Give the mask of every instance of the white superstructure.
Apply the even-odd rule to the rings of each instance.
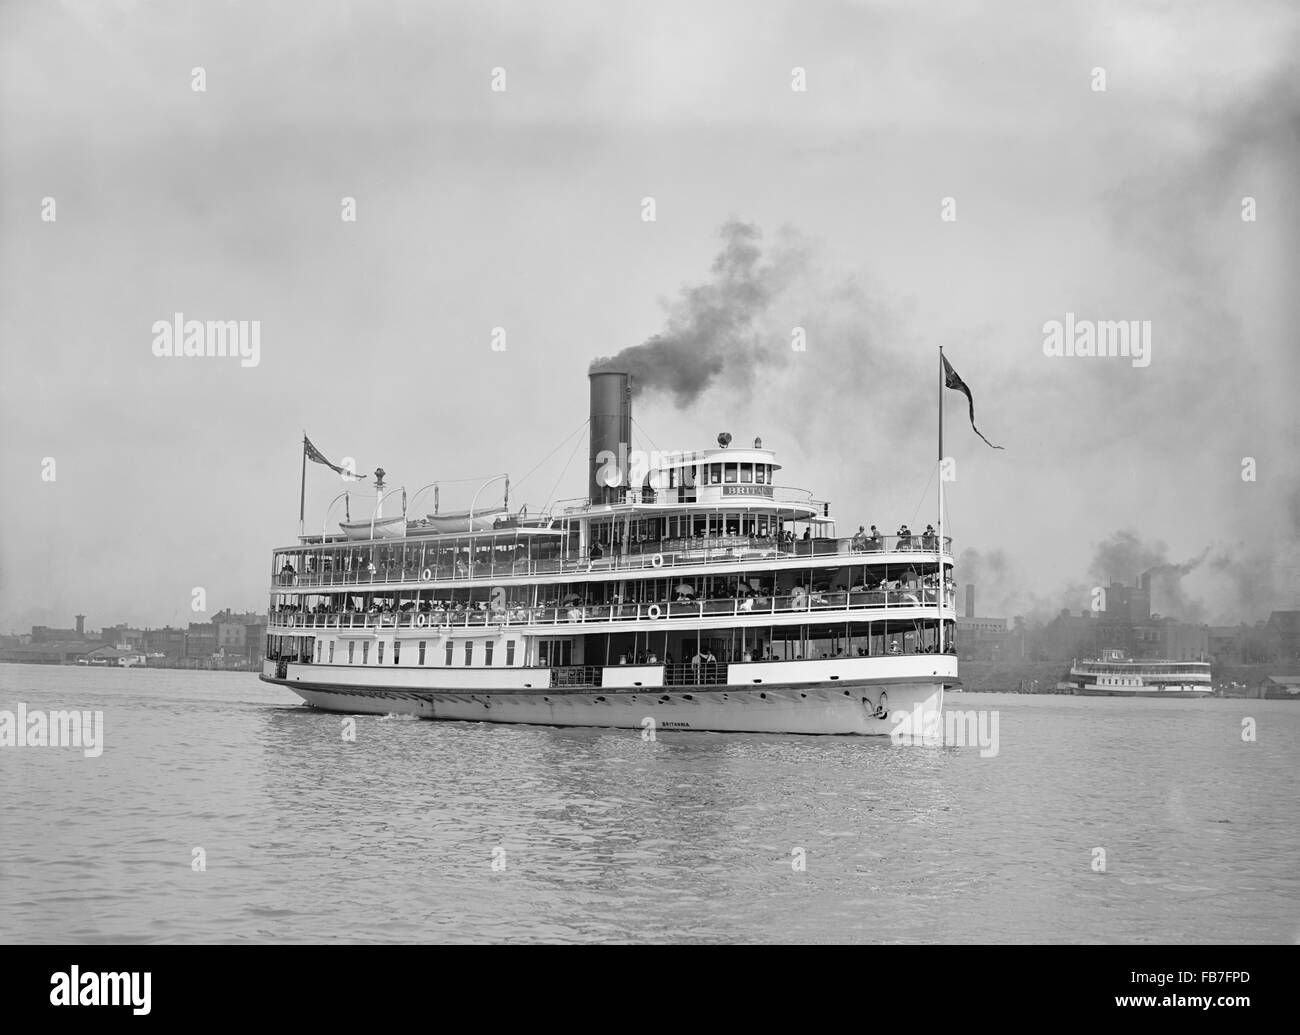
[[[934,535],[837,537],[828,504],[775,484],[780,464],[761,444],[735,449],[724,434],[715,448],[660,457],[641,467],[629,453],[630,395],[625,374],[597,373],[592,376],[590,497],[544,515],[497,517],[487,530],[471,519],[460,532],[443,532],[430,520],[409,520],[403,534],[356,538],[358,521],[344,533],[307,536],[274,552],[265,680],[286,686],[314,706],[342,712],[407,713],[426,718],[641,728],[889,735],[898,725],[937,724],[944,688],[957,683],[951,546]]]

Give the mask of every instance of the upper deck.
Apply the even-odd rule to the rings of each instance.
[[[670,570],[685,574],[694,569],[723,572],[760,566],[778,569],[789,566],[829,567],[844,563],[877,565],[906,564],[924,557],[934,564],[939,541],[934,535],[882,536],[877,540],[834,537],[777,539],[769,535],[713,535],[635,540],[604,551],[569,549],[571,538],[561,531],[515,529],[401,541],[348,541],[284,547],[274,552],[272,577],[276,589],[415,584],[476,583],[568,576],[568,581],[601,581],[636,574],[651,576]],[[943,562],[951,563],[951,537],[944,537]]]
[[[806,490],[774,484],[780,465],[758,437],[751,446],[733,446],[731,433],[719,433],[717,449],[645,453],[631,448],[631,383],[626,373],[591,372],[590,466],[588,496],[535,511],[509,509],[509,477],[501,474],[483,483],[471,498],[468,511],[455,513],[459,528],[438,511],[438,483],[431,483],[408,500],[403,488],[400,514],[383,515],[383,469],[376,470],[374,515],[341,523],[345,534],[328,534],[329,510],[320,536],[300,536],[298,544],[275,549],[271,579],[276,593],[302,593],[325,587],[482,584],[486,582],[555,580],[558,575],[570,584],[674,574],[779,571],[802,567],[820,571],[844,564],[934,571],[951,564],[951,540],[927,532],[889,535],[837,537],[829,503]],[[502,480],[506,490],[500,507],[478,508],[483,488]],[[416,502],[432,488],[434,512],[420,519]]]

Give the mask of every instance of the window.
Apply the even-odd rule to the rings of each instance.
[[[328,656],[328,662],[332,665],[334,661],[335,641],[331,640],[329,643]]]
[[[493,665],[494,646],[494,642],[490,640],[485,641],[484,660],[484,665],[489,666]]]
[[[722,480],[722,475],[721,471],[722,465],[717,463],[709,465],[709,480],[710,484],[720,484]]]
[[[556,640],[552,641],[542,640],[539,646],[539,664],[543,666],[548,665],[558,667],[572,665],[572,640]]]
[[[385,646],[384,641],[380,640],[377,645],[377,663],[382,666],[384,659],[384,648]]]
[[[315,654],[315,659],[316,663],[320,663],[322,656],[323,645],[322,641],[317,640],[315,646],[316,647]]]
[[[727,483],[736,483],[737,479],[737,464],[733,463],[728,463],[724,465],[724,481]]]
[[[393,662],[395,665],[399,664],[401,640],[395,639],[394,643],[393,658]]]
[[[469,667],[472,663],[473,645],[472,640],[465,640],[464,659],[464,665]]]
[[[419,641],[418,648],[418,663],[420,666],[424,666],[426,662],[426,651],[427,641]]]
[[[353,664],[355,651],[356,641],[348,641],[348,665]]]
[[[514,666],[515,648],[515,640],[508,640],[506,646],[506,666]]]
[[[368,658],[370,641],[365,639],[362,643],[362,665],[368,664]]]
[[[755,465],[755,480],[757,484],[765,484],[767,480],[767,465]]]
[[[454,644],[452,640],[448,639],[445,648],[445,665],[449,666],[453,664],[453,654]]]
[[[752,483],[754,479],[753,475],[754,465],[748,463],[740,464],[740,481],[743,483]]]

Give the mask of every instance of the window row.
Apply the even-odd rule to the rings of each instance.
[[[347,640],[346,664],[357,664],[370,665],[370,649],[373,641],[376,648],[376,665],[384,665],[386,640]],[[464,666],[473,666],[476,640],[455,641],[448,638],[444,646],[442,666],[451,666],[455,664],[456,649],[458,641],[462,648],[462,662]],[[336,641],[317,639],[315,647],[315,663],[335,664]],[[421,640],[416,643],[417,653],[416,665],[423,666],[433,663],[432,659],[436,651],[429,651],[427,640]],[[497,653],[495,639],[482,640],[483,666],[493,666]],[[516,640],[510,639],[505,642],[504,662],[507,667],[514,666],[516,654]],[[396,638],[392,642],[391,665],[401,665],[402,640]]]
[[[670,468],[668,488],[680,487],[691,488],[701,484],[773,484],[773,466],[768,464],[738,462],[701,464],[697,467]]]

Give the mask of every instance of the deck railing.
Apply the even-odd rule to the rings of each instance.
[[[347,570],[336,568],[320,571],[281,571],[276,578],[276,586],[294,588],[498,580],[502,578],[609,571],[641,572],[726,563],[782,561],[806,557],[841,556],[857,562],[887,561],[891,555],[935,554],[938,545],[936,536],[913,535],[908,537],[882,536],[878,540],[851,538],[778,540],[751,536],[722,536],[685,538],[628,544],[616,550],[602,548],[600,555],[581,559],[569,558],[538,559],[516,558],[444,564],[375,564],[372,572],[368,561]],[[944,555],[951,556],[951,537],[944,537]],[[385,547],[366,547],[382,551]]]
[[[682,600],[655,603],[542,606],[538,607],[510,606],[497,610],[307,613],[292,611],[272,611],[268,624],[275,628],[336,629],[409,629],[490,628],[527,626],[582,625],[615,622],[655,622],[680,619],[695,620],[720,616],[744,617],[765,614],[886,611],[893,609],[937,606],[936,588],[922,587],[910,589],[817,592],[760,597],[707,599],[698,601]],[[950,587],[945,593],[944,607],[955,608],[955,591]]]
[[[550,686],[555,687],[600,687],[602,683],[603,666],[573,665],[552,667],[550,671]]]
[[[726,685],[728,663],[703,661],[697,664],[693,662],[679,663],[664,666],[664,685],[669,686],[698,685]]]

